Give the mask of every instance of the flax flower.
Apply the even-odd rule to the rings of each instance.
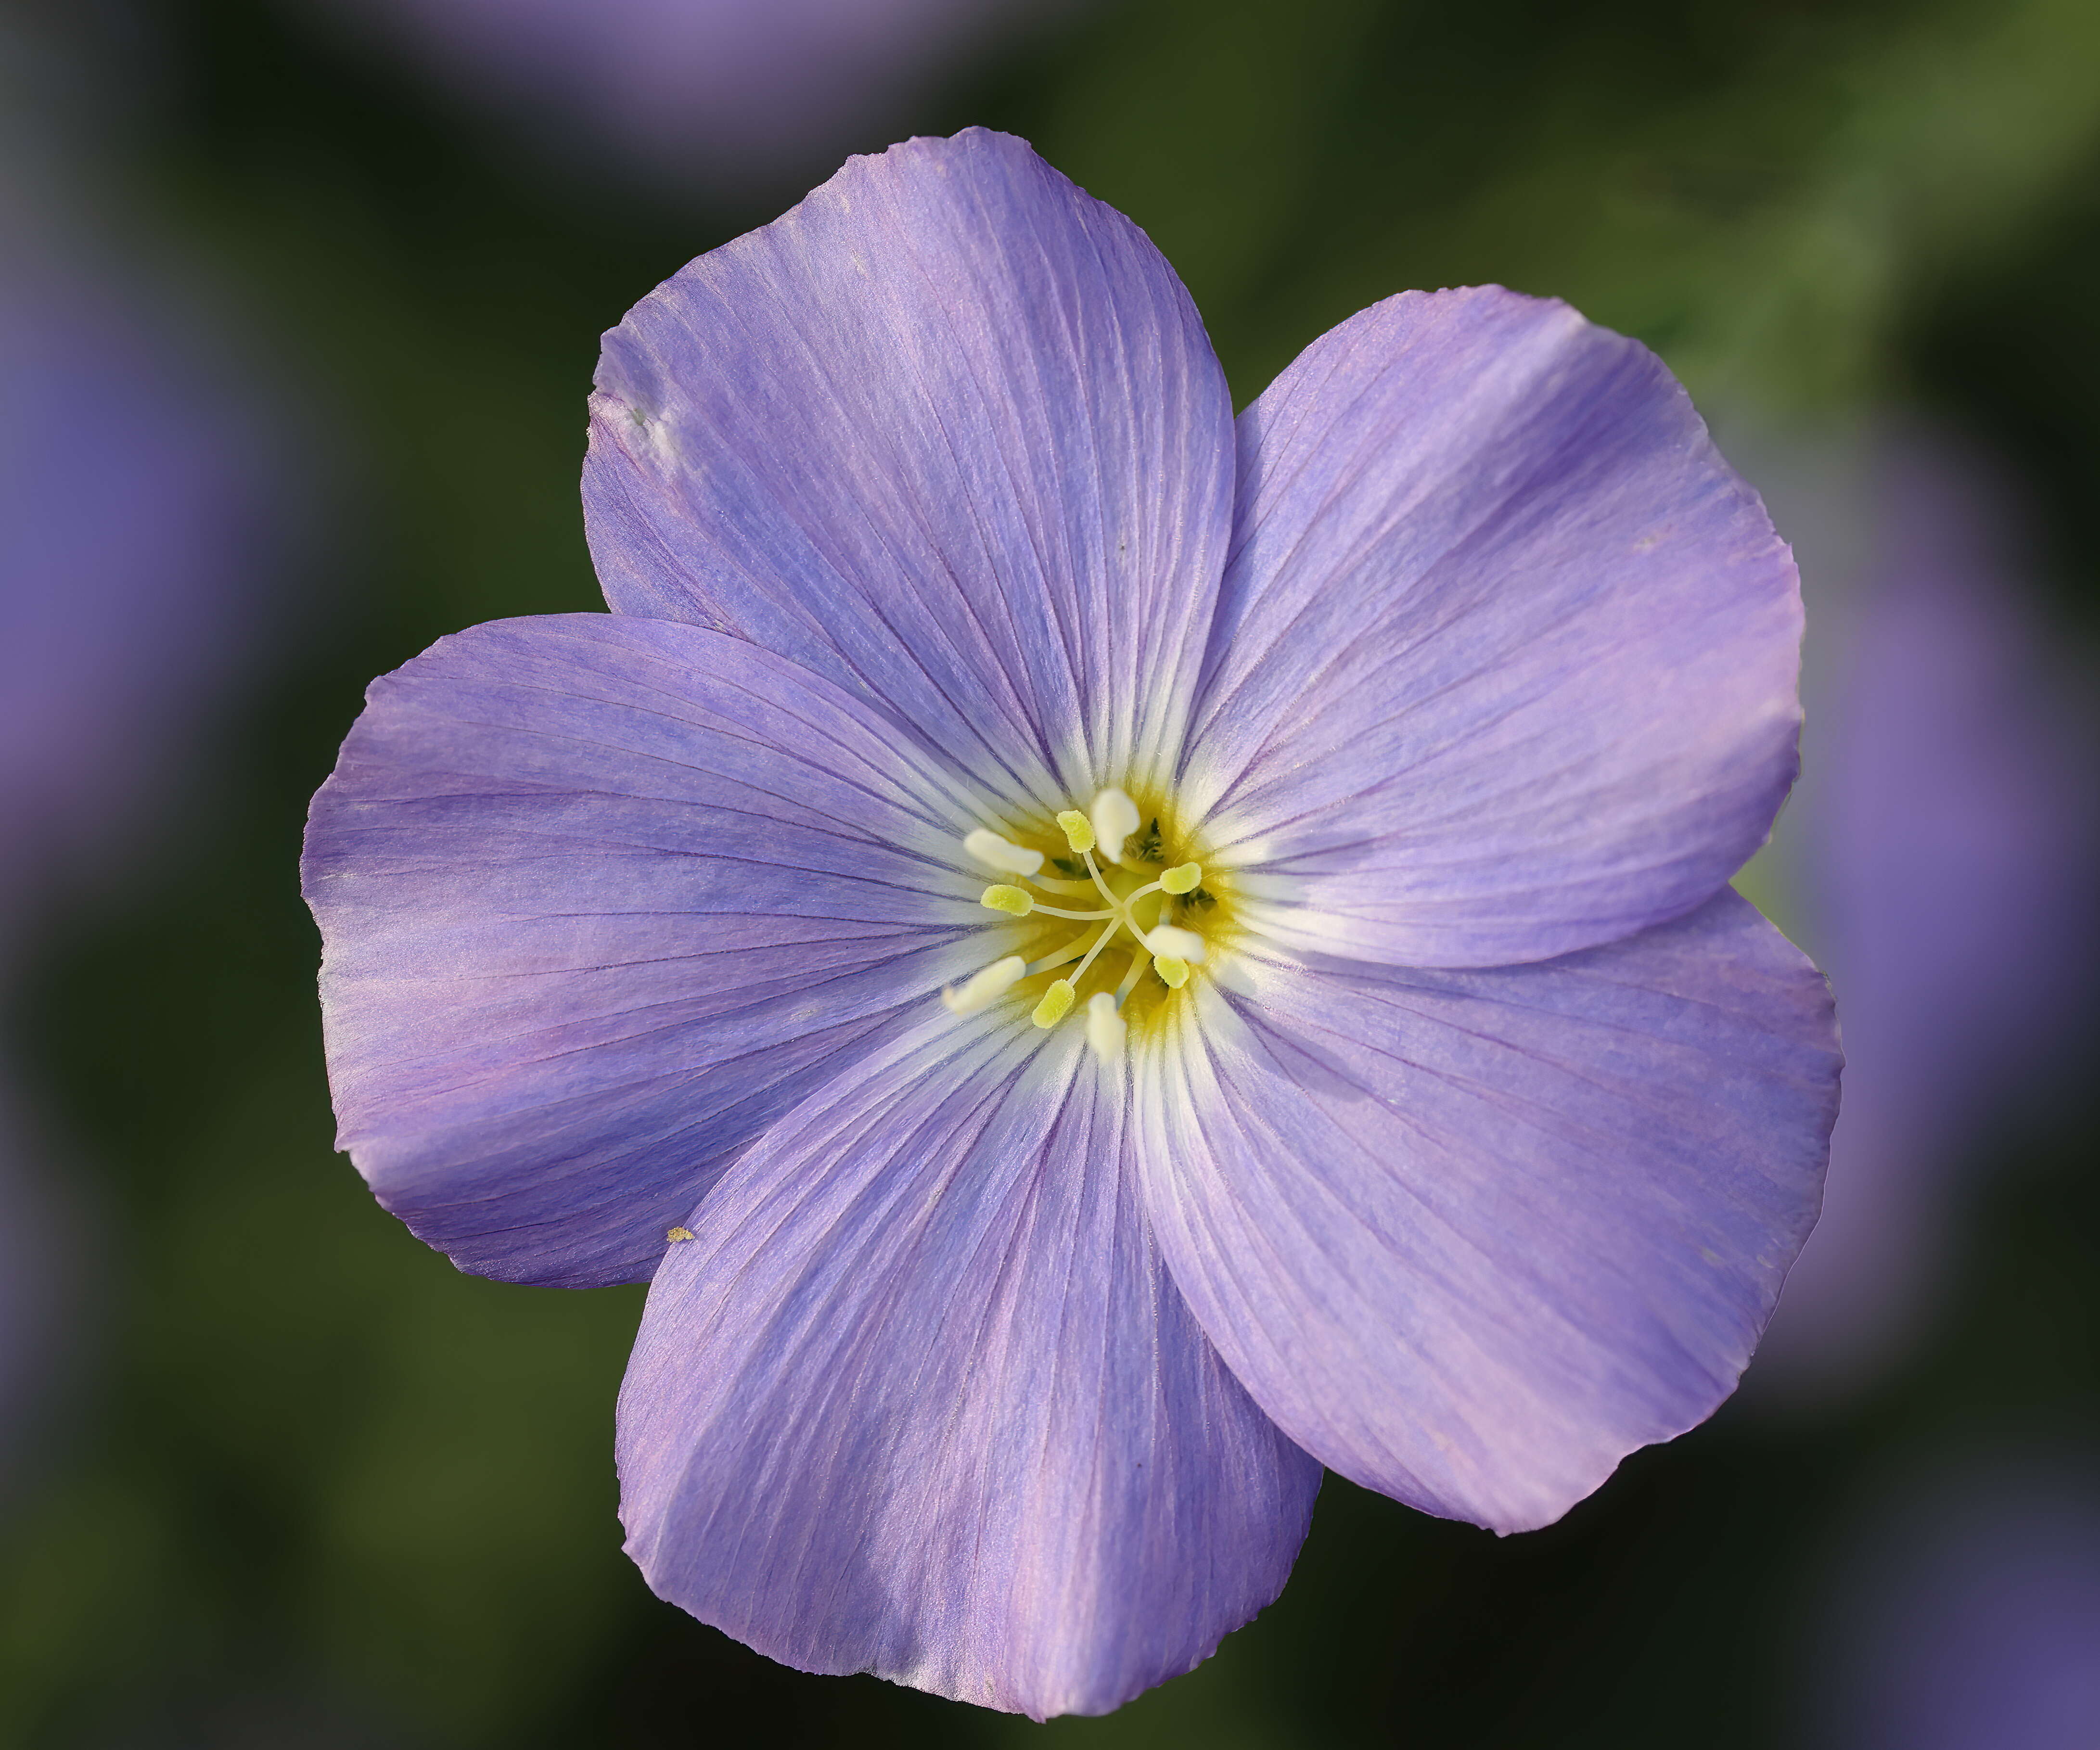
[[[659,1593],[771,1655],[814,1671],[861,1670],[1034,1716],[1105,1710],[1199,1660],[1279,1590],[1325,1465],[1428,1511],[1512,1532],[1554,1520],[1635,1448],[1696,1424],[1733,1387],[1814,1214],[1836,1090],[1833,1028],[1820,976],[1725,883],[1765,832],[1795,769],[1798,587],[1789,553],[1657,360],[1560,305],[1490,289],[1395,297],[1317,341],[1240,420],[1186,292],[1142,234],[1008,138],[977,131],[855,161],[785,218],[690,264],[607,337],[584,496],[609,615],[510,620],[455,635],[378,684],[314,811],[307,854],[342,1142],[386,1206],[467,1270],[549,1285],[651,1281],[617,1432],[628,1548]]]

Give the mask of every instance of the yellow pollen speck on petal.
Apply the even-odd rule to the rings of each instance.
[[[1074,988],[1070,981],[1061,979],[1052,984],[1033,1012],[1032,1019],[1035,1027],[1047,1029],[1055,1025],[1070,1012],[1075,1001]]]
[[[1166,892],[1176,895],[1185,894],[1193,890],[1200,883],[1202,877],[1201,865],[1192,862],[1178,866],[1167,871],[1160,879],[1160,884]]]
[[[1083,853],[1093,849],[1096,842],[1094,829],[1085,815],[1075,809],[1068,809],[1057,813],[1057,822],[1064,832],[1070,849],[1076,853]]]
[[[1033,897],[1022,889],[1010,885],[996,884],[986,887],[979,902],[985,907],[1019,917],[1026,916],[1034,907]]]
[[[1190,969],[1186,961],[1170,956],[1160,956],[1154,959],[1153,964],[1162,980],[1170,987],[1178,989],[1185,985],[1190,975]]]
[[[668,1243],[677,1243],[693,1241],[696,1236],[693,1232],[682,1226],[674,1226],[667,1230],[665,1237]]]

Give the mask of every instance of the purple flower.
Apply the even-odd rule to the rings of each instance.
[[[813,1671],[862,1670],[1033,1716],[1105,1710],[1200,1660],[1281,1588],[1325,1465],[1424,1510],[1512,1532],[1554,1520],[1635,1448],[1695,1425],[1732,1388],[1816,1208],[1838,1062],[1820,976],[1724,884],[1764,834],[1794,771],[1798,586],[1787,552],[1657,360],[1562,306],[1493,289],[1393,298],[1317,342],[1239,421],[1186,292],[1140,232],[1008,138],[977,130],[856,161],[785,218],[692,263],[607,337],[585,478],[585,516],[612,615],[514,619],[452,637],[378,685],[311,817],[306,879],[327,943],[322,985],[342,1141],[386,1206],[470,1271],[562,1285],[651,1280],[617,1435],[629,1548],[658,1592],[771,1655]]]

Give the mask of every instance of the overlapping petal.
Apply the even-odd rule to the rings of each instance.
[[[698,1239],[673,1248],[656,1277],[620,1404],[620,1462],[629,1549],[658,1593],[777,1660],[818,1672],[861,1670],[1035,1717],[1105,1710],[1198,1662],[1280,1589],[1304,1531],[1320,1470],[1260,1414],[1207,1344],[1160,1263],[1139,1197],[1122,1081],[1099,1076],[1074,1033],[1046,1038],[1021,1019],[929,1027],[817,1094],[760,1140],[690,1219]]]
[[[1144,1061],[1137,1083],[1146,1201],[1176,1281],[1238,1378],[1287,1434],[1336,1470],[1430,1511],[1513,1532],[1551,1522],[1599,1484],[1628,1451],[1698,1423],[1732,1391],[1815,1213],[1837,1092],[1838,1053],[1827,988],[1812,966],[1734,893],[1625,942],[1521,968],[1421,973],[1339,961],[1313,967],[1251,964],[1251,994],[1205,991],[1202,1012]]]
[[[1397,296],[1347,321],[1311,346],[1241,418],[1238,520],[1185,769],[1190,811],[1211,812],[1220,852],[1262,868],[1250,886],[1273,902],[1266,927],[1299,947],[1395,964],[1481,967],[1538,960],[1623,937],[1704,902],[1762,840],[1795,770],[1799,593],[1792,561],[1753,492],[1719,459],[1683,392],[1654,355],[1560,305],[1489,289]]]
[[[916,1004],[978,959],[960,943],[975,915],[973,878],[946,866],[961,813],[933,768],[914,766],[884,725],[829,684],[741,641],[686,626],[593,614],[496,623],[449,637],[376,685],[309,822],[305,885],[326,943],[321,985],[341,1141],[386,1206],[469,1271],[571,1286],[647,1277],[676,1224],[739,1148],[810,1090],[840,1074],[897,1029],[900,1004]]]
[[[583,489],[593,557],[615,611],[722,628],[786,655],[886,707],[900,726],[1019,800],[1056,809],[1103,784],[1156,775],[1180,746],[1224,554],[1233,487],[1231,408],[1224,377],[1184,288],[1142,232],[1008,137],[977,130],[855,160],[783,218],[697,260],[648,297],[605,340]]]

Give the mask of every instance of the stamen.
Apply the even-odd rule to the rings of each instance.
[[[1205,939],[1194,932],[1171,925],[1161,924],[1155,927],[1145,939],[1145,945],[1157,959],[1169,958],[1185,962],[1200,963],[1206,955]]]
[[[1122,1051],[1128,1026],[1118,1012],[1118,1000],[1105,992],[1096,992],[1088,1000],[1086,1025],[1088,1043],[1102,1062],[1112,1062]]]
[[[1071,976],[1071,981],[1075,984],[1082,977],[1101,950],[1127,920],[1118,917],[1099,933]]]
[[[1053,893],[1092,896],[1096,890],[1091,881],[1070,880],[1038,874],[1027,878],[1034,886]]]
[[[1123,905],[1107,884],[1091,852],[1083,853],[1088,871],[1096,889],[1112,910],[1120,910]]]
[[[979,903],[986,907],[1017,917],[1027,916],[1035,907],[1034,897],[1021,888],[1010,885],[995,884],[985,888]]]
[[[958,1016],[973,1015],[990,1005],[1030,970],[1019,956],[1008,956],[982,969],[960,985],[944,989],[941,994],[942,1002],[951,1012]]]
[[[1096,843],[1094,831],[1086,816],[1074,809],[1059,812],[1056,818],[1057,822],[1065,833],[1070,849],[1076,853],[1088,853],[1094,849]]]
[[[1105,861],[1119,863],[1123,842],[1140,827],[1140,818],[1134,802],[1122,789],[1111,787],[1099,792],[1092,805],[1090,822]]]
[[[1026,887],[999,881],[982,889],[981,905],[1015,919],[1040,917],[1101,926],[1032,961],[1008,955],[942,994],[944,1004],[959,1016],[986,1008],[1018,981],[1063,968],[1030,1011],[1034,1025],[1047,1031],[1058,1024],[1077,1006],[1077,990],[1099,956],[1127,928],[1132,935],[1129,963],[1114,992],[1098,990],[1088,998],[1085,1029],[1090,1049],[1105,1063],[1116,1060],[1124,1049],[1128,1029],[1122,1009],[1149,970],[1174,990],[1189,982],[1192,964],[1206,959],[1205,937],[1167,922],[1180,897],[1198,891],[1203,874],[1199,863],[1185,862],[1122,893],[1109,884],[1102,863],[1144,879],[1140,862],[1161,861],[1158,823],[1140,845],[1140,862],[1122,866],[1123,846],[1142,826],[1138,808],[1126,791],[1112,787],[1098,791],[1088,812],[1063,809],[1055,818],[1073,853],[1083,859],[1086,881],[1043,874],[1045,856],[981,827],[964,836],[964,849],[977,861],[1030,884]],[[1100,901],[1096,909],[1075,909],[1072,901]],[[1043,904],[1038,894],[1068,901],[1065,906]],[[1061,857],[1058,866],[1077,874]]]
[[[963,843],[967,853],[988,866],[1003,872],[1033,877],[1042,867],[1044,859],[1043,853],[1017,845],[987,829],[977,828],[965,835]]]
[[[1085,947],[1083,938],[1075,939],[1061,949],[1027,963],[1025,975],[1032,976],[1079,958]]]
[[[1061,978],[1052,984],[1033,1012],[1032,1020],[1038,1029],[1049,1029],[1063,1019],[1074,1006],[1075,994],[1073,981]]]

